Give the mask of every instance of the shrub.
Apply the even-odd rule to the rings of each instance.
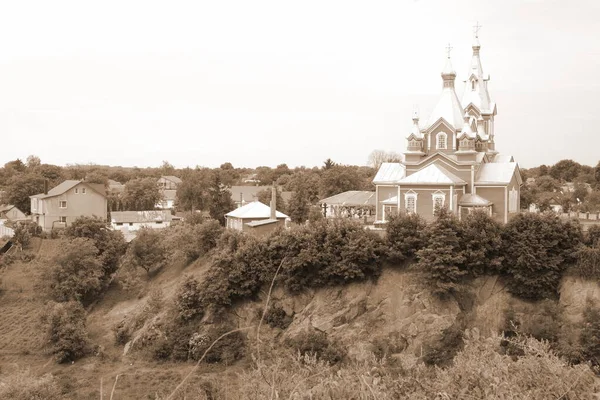
[[[200,284],[197,279],[190,275],[186,275],[183,280],[178,289],[175,296],[175,306],[177,318],[183,321],[188,321],[203,313]]]
[[[425,220],[417,214],[413,213],[402,213],[391,215],[386,227],[387,233],[387,240],[390,247],[390,259],[394,261],[401,262],[414,257],[418,251],[422,249],[426,244],[426,237],[425,235],[427,224]]]
[[[595,280],[600,280],[600,247],[592,247],[582,246],[576,251],[577,262],[575,266],[569,270],[570,274],[584,279]]]
[[[531,213],[523,213],[514,217],[505,227],[502,234],[503,242],[503,251],[505,256],[503,268],[509,276],[508,289],[514,294],[520,297],[533,300],[556,297],[559,283],[562,276],[567,267],[576,260],[576,250],[580,243],[582,236],[579,224],[571,221],[563,222],[557,216],[552,213],[535,214]]]
[[[204,362],[209,363],[223,363],[229,365],[243,357],[245,353],[245,338],[243,333],[238,331],[230,334],[222,338],[217,342],[213,346],[204,358]],[[223,326],[213,327],[209,328],[206,333],[207,337],[203,343],[208,343],[209,346],[222,335],[234,329],[223,324]],[[202,355],[208,346],[200,351],[201,347],[197,347],[192,353],[191,359],[198,360]]]
[[[405,350],[408,344],[406,338],[396,331],[390,332],[387,336],[377,337],[372,341],[373,348],[373,352],[377,360],[384,360],[390,357],[391,355],[400,353]]]
[[[314,356],[318,359],[326,362],[330,364],[335,364],[340,362],[346,357],[347,349],[340,343],[336,341],[330,341],[326,333],[314,330],[310,330],[299,334],[292,338],[286,340],[286,344],[302,355]]]
[[[593,246],[598,246],[600,243],[600,225],[592,225],[591,227],[590,225],[586,234],[586,243],[590,246],[595,247]]]
[[[206,254],[217,245],[217,241],[223,232],[224,228],[220,225],[218,221],[212,220],[207,220],[201,223],[186,223],[170,227],[166,234],[166,247],[168,247],[171,253],[182,253],[188,262],[191,262]]]
[[[57,363],[61,363],[75,360],[85,355],[88,349],[88,344],[87,333],[85,327],[85,311],[79,302],[72,301],[64,303],[50,303],[47,310],[42,316],[42,322],[45,332],[45,341],[49,345]]]
[[[427,237],[426,246],[416,253],[419,259],[418,265],[423,271],[425,280],[435,295],[443,296],[454,293],[462,289],[462,285],[469,272],[464,267],[465,258],[461,240],[463,233],[461,225],[457,218],[444,207],[438,211],[436,220],[429,225],[426,231]]]
[[[447,328],[442,331],[441,339],[439,341],[435,341],[425,344],[423,351],[423,360],[426,365],[434,365],[442,367],[445,367],[451,364],[456,355],[464,346],[463,334],[464,330],[464,325],[457,317],[457,321]]]
[[[4,374],[0,387],[0,398],[4,399],[21,400],[58,400],[63,398],[60,387],[55,377],[51,374],[47,374],[38,377],[33,375],[27,370],[23,370],[13,374],[8,375]]]
[[[14,233],[12,239],[15,246],[22,250],[29,247],[31,239],[31,234],[25,224],[17,223],[14,227]]]
[[[97,257],[98,251],[91,240],[83,238],[76,238],[71,240],[64,240],[61,244],[61,252],[55,259],[53,265],[44,271],[42,283],[47,289],[52,297],[58,301],[67,301],[71,300],[84,301],[89,301],[99,292],[102,286],[101,279],[103,275],[103,271],[101,263]]]
[[[484,274],[499,274],[502,263],[502,225],[491,217],[485,211],[476,211],[466,216],[462,223],[462,238],[464,249],[465,262],[464,267],[473,278]]]
[[[584,360],[589,361],[594,371],[598,375],[600,375],[600,308],[589,302],[584,310],[583,327],[580,336],[581,353]]]
[[[286,314],[285,310],[281,306],[274,304],[268,308],[266,314],[265,312],[264,320],[270,327],[274,328],[278,328],[283,330],[287,328],[292,322],[292,318]],[[262,308],[259,312],[259,318],[262,317]]]

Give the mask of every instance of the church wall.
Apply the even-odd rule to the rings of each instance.
[[[383,211],[383,206],[381,202],[398,195],[398,186],[389,186],[377,185],[377,191],[376,189],[377,194],[376,199],[376,220],[382,220]]]
[[[504,186],[493,187],[477,186],[476,189],[476,194],[492,202],[493,203],[492,208],[493,217],[499,221],[504,223],[506,209],[508,200],[506,195]]]
[[[401,210],[405,210],[404,195],[408,192],[412,193],[413,192],[417,193],[417,213],[425,219],[429,221],[434,220],[434,204],[432,194],[442,192],[445,196],[445,206],[450,208],[450,190],[449,186],[439,186],[415,187],[401,186]],[[455,197],[453,200],[453,208],[456,208],[457,200],[465,193],[462,187],[455,187],[452,192]]]
[[[446,154],[451,154],[456,150],[453,150],[453,144],[455,144],[455,133],[443,124],[439,124],[433,131],[429,132],[428,139],[429,137],[428,148],[430,149],[430,153],[437,152],[442,152]],[[437,150],[437,134],[441,132],[447,133],[447,149],[443,150]]]
[[[517,180],[516,173],[512,178],[510,183],[509,184],[508,189],[509,193],[513,188],[516,189],[517,193],[517,203],[516,212],[509,213],[508,218],[510,219],[516,215],[520,212],[520,187]]]

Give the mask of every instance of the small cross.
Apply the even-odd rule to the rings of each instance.
[[[447,53],[447,57],[450,58],[450,54],[452,49],[453,49],[450,44],[449,42],[446,48]]]
[[[480,29],[482,26],[483,25],[479,25],[478,21],[477,21],[475,26],[473,27],[474,29],[475,37],[478,37],[478,33]]]

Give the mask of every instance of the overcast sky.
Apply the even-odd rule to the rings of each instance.
[[[159,166],[164,159],[179,167],[200,165],[214,167],[229,161],[236,167],[321,165],[327,157],[341,163],[364,165],[372,149],[404,152],[413,105],[417,104],[425,121],[441,90],[446,43],[451,43],[459,97],[471,57],[472,26],[479,20],[482,65],[491,76],[490,93],[497,104],[496,147],[501,153],[510,154],[525,168],[569,158],[593,166],[600,160],[600,2],[596,0],[494,0],[453,1],[443,0],[338,1],[146,1],[18,1],[0,2],[0,163],[36,154],[45,162],[59,165],[85,163],[131,166]]]

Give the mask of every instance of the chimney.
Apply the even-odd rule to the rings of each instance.
[[[272,188],[272,193],[270,205],[270,219],[276,219],[276,188],[274,184]]]
[[[243,194],[244,193],[240,192],[240,203],[239,207],[242,207],[244,205]]]
[[[44,181],[44,194],[47,195],[48,193],[48,181],[46,178]]]

